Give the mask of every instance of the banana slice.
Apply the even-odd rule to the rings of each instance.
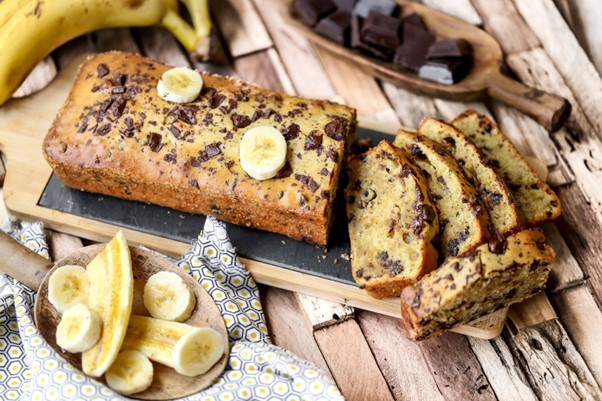
[[[145,285],[143,297],[145,307],[152,317],[165,320],[181,322],[187,320],[190,316],[196,304],[196,298],[193,292],[177,273],[161,271],[155,274],[148,279]]]
[[[212,328],[207,327],[197,328],[195,327],[177,341],[174,347],[172,356],[174,368],[178,373],[188,376],[197,376],[205,373],[222,357],[224,350],[224,341],[221,334]]]
[[[80,303],[87,304],[89,289],[89,280],[87,272],[84,267],[75,265],[66,265],[57,269],[51,276],[48,283],[48,299],[53,306],[61,313],[63,313],[73,306]]]
[[[102,321],[99,315],[84,304],[78,304],[68,309],[63,315],[57,327],[56,336],[56,342],[63,349],[73,353],[77,353],[85,351],[93,347],[99,340],[102,328]]]
[[[119,353],[118,357],[105,374],[105,378],[108,386],[117,392],[124,395],[129,395],[141,392],[147,389],[152,384],[154,370],[151,361],[143,354],[134,350],[127,350]]]
[[[286,160],[287,146],[283,134],[272,126],[259,126],[247,130],[243,136],[240,145],[240,160],[243,170],[251,177],[258,180],[265,180],[274,177],[285,164]]]
[[[177,67],[166,71],[162,75],[157,85],[157,91],[159,96],[166,101],[178,103],[186,103],[194,101],[199,95],[203,86],[203,81],[202,77],[197,71],[184,67]]]

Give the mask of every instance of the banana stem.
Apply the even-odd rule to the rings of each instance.
[[[192,52],[196,51],[198,39],[196,32],[180,15],[170,9],[166,13],[161,22],[162,26],[169,30],[184,47],[187,51]]]
[[[209,6],[209,0],[181,0],[187,9],[191,17],[192,23],[196,32],[197,38],[196,48],[192,52],[193,57],[200,59],[205,59],[209,56],[211,37],[212,24]]]

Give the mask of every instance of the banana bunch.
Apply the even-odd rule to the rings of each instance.
[[[73,38],[85,33],[102,28],[123,27],[162,26],[170,31],[193,57],[201,59],[208,56],[212,26],[209,11],[208,0],[181,0],[191,16],[192,26],[185,21],[179,13],[180,5],[178,0],[43,0],[2,0],[0,4],[0,49],[2,49],[2,58],[0,62],[0,105],[4,104],[11,96],[37,64],[55,48]]]

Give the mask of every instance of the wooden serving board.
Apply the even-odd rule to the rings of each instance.
[[[49,228],[97,241],[108,241],[118,229],[123,229],[129,241],[144,245],[170,255],[180,255],[188,250],[190,243],[202,229],[203,217],[155,206],[74,191],[63,186],[52,175],[52,171],[42,156],[41,143],[54,117],[65,100],[79,65],[85,58],[81,56],[63,69],[55,81],[42,91],[28,98],[13,99],[0,109],[0,149],[8,156],[7,174],[4,186],[5,203],[11,213],[22,218],[42,220]],[[370,297],[352,281],[349,264],[349,248],[345,224],[334,223],[332,240],[327,250],[274,234],[230,225],[229,233],[245,264],[257,282],[318,297],[395,317],[400,317],[399,298],[380,300]],[[493,338],[502,331],[507,310],[502,310],[453,331],[481,338]]]

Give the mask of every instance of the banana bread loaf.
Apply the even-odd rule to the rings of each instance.
[[[441,244],[440,251],[445,257],[461,255],[488,240],[491,234],[490,229],[491,224],[487,210],[483,205],[474,186],[469,183],[456,159],[441,145],[419,134],[399,130],[393,144],[409,152],[426,177],[427,183],[439,215]]]
[[[488,160],[468,137],[453,127],[440,121],[430,118],[424,118],[419,126],[418,132],[423,135],[441,144],[445,145],[463,168],[468,179],[477,189],[481,198],[487,207],[493,224],[494,234],[503,235],[519,230],[524,224],[523,217],[516,201],[503,180],[489,164]]]
[[[554,250],[546,244],[544,235],[541,229],[535,228],[521,231],[508,237],[505,241],[481,245],[464,256],[450,258],[436,270],[420,279],[417,283],[404,289],[401,298],[402,318],[413,339],[421,340],[440,333],[457,325],[467,323],[477,318],[527,298],[543,289],[555,258]]]
[[[408,154],[383,140],[378,145],[362,155],[352,158],[346,167],[348,181],[345,192],[352,257],[351,261],[353,277],[360,286],[366,290],[369,295],[379,298],[399,295],[403,287],[414,282],[421,276],[435,267],[437,260],[437,252],[432,243],[436,236],[439,228],[438,217],[427,186],[426,180],[419,168],[411,162]]]
[[[469,109],[455,119],[452,124],[470,138],[489,160],[491,165],[505,181],[512,194],[518,203],[521,211],[524,215],[527,226],[534,226],[551,221],[559,217],[561,212],[561,205],[559,199],[546,183],[542,181],[506,136],[502,133],[497,125],[487,117]]]
[[[347,142],[355,130],[355,110],[328,101],[310,100],[267,90],[234,79],[203,73],[204,87],[199,97],[191,103],[177,104],[166,102],[157,95],[156,86],[160,77],[169,67],[139,55],[120,52],[109,52],[92,57],[82,65],[71,92],[55,120],[43,143],[45,157],[61,181],[66,185],[77,189],[161,205],[191,213],[212,214],[225,221],[278,233],[317,244],[326,244],[332,217],[333,202]],[[275,178],[259,181],[248,176],[240,166],[239,149],[241,138],[246,129],[267,124],[282,132],[287,142],[287,162]]]

